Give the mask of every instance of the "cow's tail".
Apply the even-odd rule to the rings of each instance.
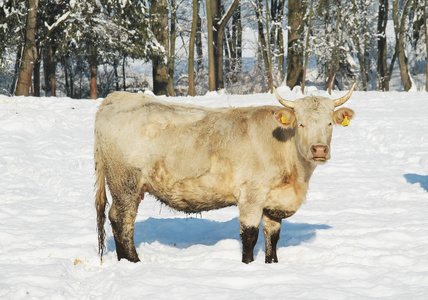
[[[105,178],[103,160],[100,153],[99,144],[97,140],[97,134],[95,134],[95,139],[94,156],[95,166],[96,180],[95,187],[96,191],[95,200],[95,205],[97,213],[97,221],[98,243],[98,249],[101,261],[102,263],[102,257],[105,250],[105,243],[104,245],[105,234],[104,223],[105,225],[106,215],[105,210],[108,203],[107,200],[105,184]]]

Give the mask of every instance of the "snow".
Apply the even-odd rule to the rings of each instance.
[[[346,105],[356,111],[356,117],[347,128],[336,127],[333,136],[331,161],[317,168],[311,180],[306,202],[294,216],[284,221],[278,248],[279,264],[264,264],[264,240],[261,233],[255,250],[256,260],[248,265],[241,263],[241,246],[239,238],[238,209],[234,207],[189,216],[172,210],[147,196],[140,206],[136,224],[135,239],[141,262],[136,264],[125,261],[117,262],[110,226],[106,224],[109,240],[103,265],[98,258],[94,201],[93,130],[94,116],[101,100],[74,100],[66,98],[30,98],[0,96],[0,260],[0,299],[320,299],[426,299],[428,291],[428,139],[426,120],[428,94],[421,92],[408,93],[402,92],[355,92]],[[209,94],[199,97],[167,98],[172,101],[212,106],[236,106],[276,104],[274,96],[267,94],[245,95]],[[294,99],[300,95],[280,87],[282,97]],[[311,89],[314,94],[328,96],[325,92]],[[333,92],[333,97],[340,97],[344,92]]]

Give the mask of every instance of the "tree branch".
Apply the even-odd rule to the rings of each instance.
[[[239,4],[239,0],[234,0],[231,5],[228,9],[225,14],[222,18],[218,23],[218,27],[220,32],[223,30],[229,20],[233,15],[234,11],[235,11]]]

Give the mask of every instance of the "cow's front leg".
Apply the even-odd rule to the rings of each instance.
[[[255,202],[246,202],[246,203],[239,205],[240,213],[240,235],[241,237],[243,250],[242,251],[242,262],[247,264],[254,261],[254,248],[257,243],[260,223],[262,212],[262,206]]]
[[[254,261],[254,248],[256,244],[258,239],[259,227],[252,226],[248,226],[244,225],[241,222],[241,230],[240,228],[242,244],[243,248],[242,253],[242,262],[246,263],[247,264],[253,261]]]
[[[280,236],[281,222],[283,219],[271,216],[267,211],[264,211],[262,219],[263,225],[263,231],[265,239],[266,252],[265,257],[265,263],[278,263],[277,252],[277,244]]]

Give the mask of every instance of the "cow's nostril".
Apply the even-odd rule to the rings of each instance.
[[[326,157],[326,156],[328,152],[328,146],[320,145],[314,145],[311,147],[311,151],[315,158],[316,157]]]

